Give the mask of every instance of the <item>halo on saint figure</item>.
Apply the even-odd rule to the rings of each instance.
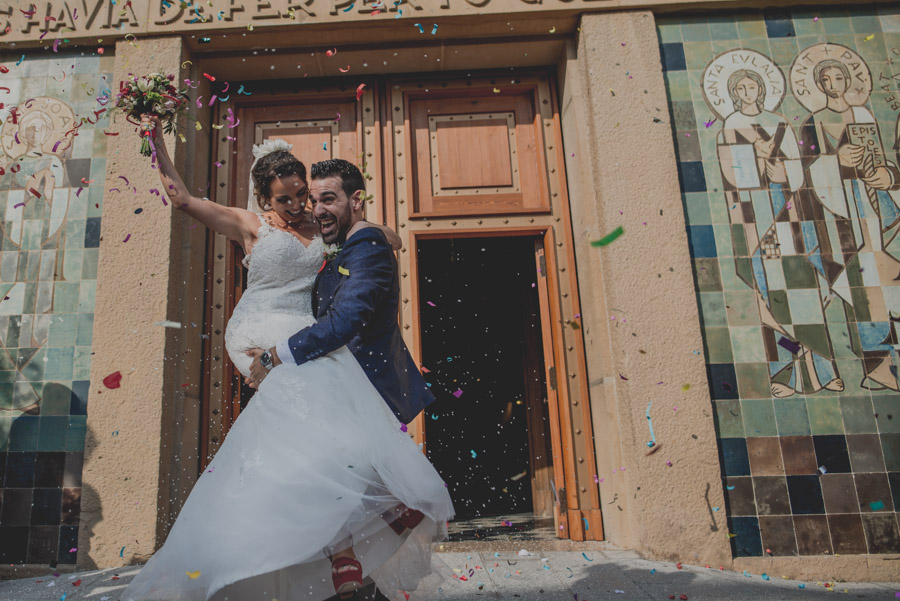
[[[864,60],[853,50],[843,45],[830,43],[821,43],[809,47],[801,51],[792,63],[790,71],[790,84],[794,96],[801,105],[812,113],[822,110],[827,104],[827,96],[815,79],[822,77],[828,69],[833,69],[848,85],[842,97],[852,106],[863,106],[869,99],[873,85],[870,71]]]
[[[776,110],[784,98],[786,85],[783,72],[770,58],[754,50],[746,49],[733,49],[720,54],[709,63],[703,72],[702,87],[704,97],[710,109],[722,120],[740,109],[739,101],[734,98],[729,82],[735,74],[739,72],[750,77],[759,86],[761,108],[770,112]]]
[[[14,160],[27,153],[36,152],[45,155],[63,156],[72,145],[74,136],[70,133],[66,135],[74,126],[75,116],[73,109],[63,101],[52,97],[36,97],[22,103],[18,108],[17,119],[14,120],[11,114],[7,116],[0,129],[0,138],[5,154]]]

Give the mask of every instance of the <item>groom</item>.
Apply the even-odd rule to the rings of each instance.
[[[310,198],[313,204],[313,212],[325,244],[339,244],[337,255],[328,254],[314,285],[312,295],[312,309],[317,319],[316,323],[287,338],[268,351],[252,350],[251,385],[256,389],[272,368],[283,362],[301,364],[347,345],[377,390],[400,421],[407,424],[434,399],[402,339],[397,320],[399,300],[399,281],[395,256],[381,231],[363,220],[365,182],[358,167],[343,159],[330,159],[312,165],[310,175]]]

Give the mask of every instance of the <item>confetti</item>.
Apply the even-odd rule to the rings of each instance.
[[[358,85],[356,92],[356,100],[359,101],[363,95],[365,91],[366,85],[365,83]]]
[[[339,68],[339,71],[342,73],[346,73],[350,71],[350,65],[346,65],[348,66],[345,68]]]
[[[457,398],[457,399],[461,397],[463,393],[463,391],[462,389],[458,389],[452,393],[453,396]]]
[[[131,235],[129,232],[123,241],[123,243],[125,243],[129,241],[131,237]]]
[[[683,385],[682,384],[681,390],[683,391],[687,391],[691,388],[691,384],[687,383]]]
[[[554,25],[549,31],[551,34],[556,32],[556,28]]]
[[[339,266],[338,269],[339,274],[346,275],[344,276],[349,276],[350,274],[349,270],[342,266]]]
[[[343,12],[348,12],[354,8],[354,4],[356,3],[351,3],[347,8],[342,11]]]
[[[624,230],[622,226],[620,226],[599,240],[591,242],[591,246],[598,247],[602,247],[607,245],[611,243],[623,234]]]
[[[801,345],[782,336],[778,341],[778,345],[784,348],[790,352],[796,355],[800,351]]]
[[[884,508],[885,506],[884,502],[880,500],[872,502],[869,505],[872,511],[878,511]]]
[[[647,441],[647,446],[650,447],[654,446],[656,444],[656,440],[652,424],[652,420],[650,416],[650,409],[653,401],[649,401],[646,413],[646,419],[647,419],[651,437],[651,441]]]
[[[591,562],[595,560],[589,558],[584,551],[582,554],[585,560]]]
[[[426,304],[432,307],[436,307],[435,303],[434,303],[431,301],[426,301]]]
[[[192,580],[194,580],[198,578],[201,574],[201,571],[189,572],[186,571],[185,574]]]
[[[180,322],[165,320],[163,321],[159,321],[152,324],[155,326],[178,329],[182,328],[182,324]]]
[[[401,424],[400,429],[402,432],[406,432],[408,431],[408,427],[407,424]]]
[[[112,389],[120,388],[121,384],[122,375],[120,371],[117,371],[103,378],[103,383],[107,388]]]
[[[120,551],[120,557],[123,557],[125,547],[123,546]]]
[[[477,458],[477,454],[474,450],[470,450],[471,455],[473,459],[476,458]]]
[[[424,34],[424,30],[423,26],[419,23],[415,23],[413,26],[418,28],[420,33],[423,34]]]
[[[436,35],[438,28],[438,24],[434,24],[431,33],[431,35]]]
[[[335,47],[334,49],[326,50],[326,56],[331,57],[337,54],[337,50]]]
[[[870,34],[863,39],[867,42],[875,38],[874,34]]]

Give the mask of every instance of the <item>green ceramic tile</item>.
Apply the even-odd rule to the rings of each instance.
[[[668,71],[666,74],[666,85],[670,101],[685,101],[693,99],[688,75],[686,71]]]
[[[71,380],[73,372],[74,351],[74,347],[67,347],[63,348],[53,348],[47,349],[47,361],[44,375],[47,380]]]
[[[719,326],[727,326],[727,321],[725,313],[725,303],[724,294],[720,292],[704,292],[699,294],[701,310],[701,318],[704,328]],[[728,347],[730,350],[730,343]]]
[[[63,267],[63,279],[71,282],[81,279],[81,275],[83,267],[83,262],[84,250],[70,249],[64,252]]]
[[[692,17],[682,20],[681,30],[683,38],[685,42],[700,42],[710,40],[710,28],[704,17]]]
[[[75,380],[90,380],[90,373],[91,351],[90,347],[75,347],[75,350],[73,360],[73,373],[72,378]]]
[[[96,294],[96,280],[83,280],[80,284],[80,289],[78,309],[78,313],[92,313],[94,309]]]
[[[762,328],[758,326],[741,326],[730,328],[731,340],[735,363],[760,363],[766,361],[766,357],[762,337]]]
[[[725,291],[725,298],[726,311],[729,325],[734,326],[746,326],[759,325],[760,319],[756,292],[747,289],[745,284],[745,289],[737,291]]]
[[[751,13],[753,14],[736,15],[735,20],[741,40],[767,38],[767,33],[765,23],[763,17],[758,13]]]
[[[771,399],[764,399],[754,400],[741,400],[741,411],[743,418],[745,434],[748,437],[773,436],[777,436],[777,430],[773,402]]]
[[[817,288],[818,282],[815,270],[811,264],[803,256],[785,256],[781,258],[786,284],[789,289],[804,289]]]
[[[857,359],[837,359],[836,362],[840,376],[844,383],[845,387],[843,394],[850,396],[867,396],[870,392],[866,389],[860,387],[864,377],[861,361]]]
[[[879,7],[878,12],[880,16],[881,27],[884,32],[895,32],[900,33],[900,13],[897,12],[886,6],[884,7]]]
[[[86,223],[85,219],[72,219],[67,221],[66,226],[66,242],[65,246],[68,250],[70,248],[79,249],[84,248],[84,239]]]
[[[708,41],[694,41],[683,43],[686,65],[688,70],[703,70],[713,58],[711,43]]]
[[[0,452],[9,452],[9,434],[15,417],[9,415],[0,415]]]
[[[900,394],[896,393],[891,394],[877,393],[873,393],[872,400],[874,407],[875,417],[879,433],[900,433]]]
[[[738,274],[739,269],[742,274],[745,270],[749,275],[751,267],[749,259],[743,258],[734,259],[727,259],[720,262],[719,266],[721,273],[721,285],[723,290],[730,291],[737,291],[746,292],[748,289],[748,285]]]
[[[797,55],[799,49],[795,38],[774,38],[769,40],[770,51],[768,56],[778,65],[784,70],[787,71]]]
[[[90,346],[92,342],[92,338],[94,318],[94,314],[79,314],[77,322],[77,333],[75,343],[78,346]]]
[[[0,411],[7,411],[14,408],[13,401],[14,379],[17,372],[11,371],[13,372],[0,372],[0,375],[7,375],[4,381],[0,382]]]
[[[54,296],[53,309],[54,313],[76,313],[78,310],[78,300],[80,292],[80,284],[77,282],[56,282],[54,288]]]
[[[702,258],[698,259],[693,259],[695,267],[695,272],[697,280],[697,284],[700,292],[713,291],[718,291],[722,290],[722,281],[720,276],[718,259],[713,258]]]
[[[801,11],[794,10],[793,13],[793,18],[792,20],[795,34],[798,39],[802,39],[803,36],[815,36],[824,35],[825,30],[823,22],[818,17],[818,10],[809,11],[805,10]]]
[[[741,438],[745,436],[743,423],[741,413],[741,402],[737,400],[728,400],[724,401],[715,401],[717,433],[719,438]]]
[[[809,416],[810,427],[812,435],[840,434],[844,434],[844,429],[841,416],[840,401],[838,398],[821,398],[818,396],[811,396],[807,398],[807,408]]]
[[[820,22],[824,24],[825,33],[831,36],[837,35],[852,31],[852,22],[847,14],[829,14],[825,13],[820,18]]]
[[[809,435],[811,431],[809,421],[807,410],[806,399],[797,397],[799,398],[774,399],[773,403],[776,419],[777,428],[779,436],[790,436]]]
[[[733,358],[729,328],[721,327],[708,327],[704,329],[705,336],[704,341],[705,341],[706,359],[707,363],[733,363]]]
[[[77,332],[77,323],[78,316],[74,314],[60,314],[52,316],[48,343],[50,347],[74,346]]]
[[[663,43],[669,43],[680,42],[682,41],[680,21],[671,19],[659,19],[656,23],[660,41]]]
[[[877,430],[874,407],[871,399],[866,396],[841,396],[840,401],[840,406],[845,430],[847,434],[875,433]]]
[[[99,249],[95,248],[91,248],[89,249],[84,249],[83,269],[82,270],[81,279],[86,280],[97,280],[97,270],[99,254]]]
[[[708,18],[710,34],[711,39],[716,40],[725,40],[730,41],[737,40],[739,36],[739,31],[733,16],[729,15],[720,15]]]
[[[69,416],[71,400],[71,382],[64,383],[56,382],[45,382],[43,386],[41,405],[41,416]]]
[[[66,442],[68,430],[68,416],[42,416],[40,418],[40,428],[37,446],[37,451],[42,452],[60,452],[66,450]]]
[[[712,223],[710,212],[710,206],[708,194],[702,191],[698,193],[687,193],[683,195],[683,201],[685,206],[686,216],[686,221],[688,225],[708,225]]]
[[[24,452],[35,451],[37,447],[39,431],[39,416],[21,415],[12,421],[9,433],[9,438],[8,449],[12,452],[22,451]]]
[[[735,367],[737,378],[738,388],[741,398],[758,398],[769,397],[771,394],[771,386],[766,363],[737,363]]]
[[[87,416],[70,416],[69,419],[67,436],[66,441],[66,451],[84,451],[86,431],[86,420]]]
[[[48,349],[42,349],[20,348],[18,353],[17,364],[20,372],[26,380],[33,382],[39,381],[44,379],[46,361],[45,363],[44,358],[47,354]]]

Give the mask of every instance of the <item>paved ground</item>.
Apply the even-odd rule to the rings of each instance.
[[[523,556],[514,551],[493,552],[485,551],[439,553],[439,557],[450,567],[452,576],[440,583],[411,594],[410,601],[436,600],[446,601],[513,600],[558,601],[666,601],[670,599],[696,601],[782,601],[827,599],[843,593],[854,599],[896,599],[900,594],[900,584],[836,583],[830,592],[823,583],[788,581],[774,574],[766,581],[758,574],[748,575],[684,565],[681,570],[671,563],[645,561],[632,552],[607,549],[585,552],[568,551],[536,551],[531,555]],[[73,601],[83,599],[94,601],[116,601],[139,567],[65,574],[49,572],[43,576],[0,582],[0,601]]]

